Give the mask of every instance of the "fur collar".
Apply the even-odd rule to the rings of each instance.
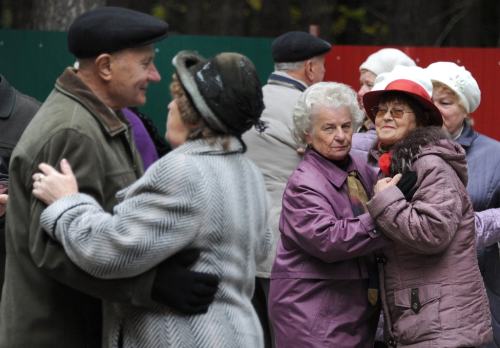
[[[390,170],[392,175],[399,173],[403,174],[407,171],[410,171],[412,166],[413,161],[419,158],[424,147],[438,144],[442,140],[451,140],[450,134],[441,128],[436,126],[427,127],[416,129],[407,133],[400,141],[396,143],[392,149],[391,156],[391,163]]]

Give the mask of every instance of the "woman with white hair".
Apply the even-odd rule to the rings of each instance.
[[[274,327],[277,347],[364,347],[369,348],[373,347],[380,309],[378,298],[378,281],[376,267],[372,257],[374,250],[390,245],[391,241],[380,233],[364,206],[372,196],[376,174],[362,159],[350,156],[352,134],[363,118],[363,114],[359,108],[355,91],[342,83],[324,82],[309,87],[302,95],[295,106],[293,118],[295,138],[307,148],[302,161],[290,177],[284,193],[280,224],[281,235],[272,269],[269,306],[270,317]]]
[[[451,62],[437,62],[428,66],[425,70],[433,85],[433,100],[443,117],[443,126],[460,145],[465,149],[469,175],[467,190],[471,197],[474,210],[481,213],[476,213],[476,227],[478,254],[478,259],[489,300],[494,336],[494,340],[486,347],[493,348],[500,347],[500,263],[498,242],[500,235],[495,229],[497,222],[489,225],[484,223],[488,217],[495,217],[500,209],[489,209],[493,208],[500,208],[500,148],[499,142],[475,131],[472,127],[473,121],[470,115],[480,106],[481,92],[477,83],[470,72],[463,67]]]

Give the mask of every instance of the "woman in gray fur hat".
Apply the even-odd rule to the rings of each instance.
[[[259,78],[252,62],[244,56],[234,53],[221,53],[206,60],[194,52],[182,51],[172,60],[176,70],[171,87],[173,100],[169,105],[166,137],[175,149],[153,164],[139,181],[117,194],[120,204],[115,207],[113,215],[105,213],[91,197],[80,193],[68,162],[61,162],[62,174],[44,163],[39,166],[45,177],[39,181],[40,174],[34,174],[34,195],[49,205],[41,217],[44,228],[53,239],[61,243],[72,260],[85,271],[96,277],[107,278],[131,277],[145,272],[180,250],[191,248],[199,249],[202,253],[192,269],[217,275],[221,279],[213,302],[205,315],[187,316],[155,303],[139,306],[109,302],[105,304],[104,323],[105,347],[167,347],[242,348],[263,346],[262,329],[251,302],[253,292],[256,263],[266,258],[271,249],[272,235],[267,225],[268,199],[263,179],[257,167],[243,155],[245,148],[240,136],[253,126],[264,128],[259,116],[264,108]]]

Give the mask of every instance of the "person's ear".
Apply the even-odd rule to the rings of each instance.
[[[312,60],[307,60],[305,64],[306,75],[309,81],[313,81],[314,79],[314,68],[315,70],[314,61]]]
[[[111,55],[107,54],[102,54],[96,58],[95,62],[95,66],[99,76],[104,80],[109,82],[112,78],[112,70],[113,58]]]
[[[307,133],[305,136],[305,140],[309,147],[311,146],[312,142],[309,135]]]

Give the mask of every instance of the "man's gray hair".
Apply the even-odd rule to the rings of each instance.
[[[310,59],[302,61],[296,62],[289,62],[275,63],[274,68],[275,71],[293,71],[301,68],[305,65],[308,60],[313,60],[311,61],[317,62],[318,58],[317,56]]]
[[[341,83],[331,82],[319,82],[306,89],[295,105],[293,115],[293,120],[294,126],[293,135],[299,146],[305,149],[307,143],[305,139],[306,135],[310,135],[314,121],[316,120],[318,110],[324,108],[335,109],[343,107],[347,107],[352,119],[352,129],[355,130],[364,118],[364,113],[360,110],[356,93],[351,87]]]

